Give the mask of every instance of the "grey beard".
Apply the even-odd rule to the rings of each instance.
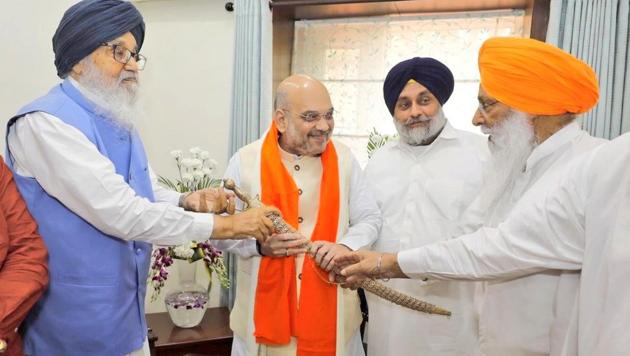
[[[121,84],[124,79],[136,76],[131,72],[123,70],[119,78],[113,80],[104,76],[98,67],[97,67],[89,57],[83,60],[85,64],[85,71],[77,80],[83,89],[85,89],[84,95],[96,105],[95,110],[96,114],[107,118],[122,129],[131,130],[134,126],[134,122],[138,120],[143,114],[140,103],[137,85],[131,88],[127,88]]]
[[[441,108],[433,117],[423,116],[419,118],[411,118],[404,123],[401,123],[394,118],[394,123],[402,141],[412,146],[417,146],[425,144],[437,135],[442,130],[446,123],[446,118]],[[410,129],[405,125],[407,125],[415,120],[424,121],[430,120],[429,125],[422,127],[418,127]]]
[[[504,121],[490,129],[483,129],[484,133],[490,133],[489,147],[492,154],[489,166],[486,170],[482,195],[487,214],[486,223],[492,225],[503,220],[507,211],[512,207],[506,206],[511,200],[515,181],[523,173],[527,160],[535,146],[535,137],[534,130],[528,119],[528,115],[519,111],[512,110]]]

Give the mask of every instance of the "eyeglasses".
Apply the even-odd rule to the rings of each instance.
[[[480,101],[478,107],[479,111],[485,116],[487,117],[488,115],[488,111],[490,108],[500,102],[496,101],[498,100],[494,100],[490,101]]]
[[[298,118],[299,117],[308,122],[312,122],[319,121],[322,117],[326,119],[327,120],[332,120],[334,115],[335,110],[333,109],[332,109],[325,113],[310,111],[302,114],[298,114]],[[284,109],[282,109],[283,111],[291,113],[292,111]]]
[[[139,70],[143,70],[146,64],[147,59],[142,55],[136,52],[132,52],[132,51],[122,46],[123,45],[103,43],[101,46],[108,47],[112,49],[113,56],[114,60],[120,63],[125,65],[133,58],[135,59],[138,69]]]

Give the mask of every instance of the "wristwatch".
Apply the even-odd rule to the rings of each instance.
[[[8,346],[6,341],[2,339],[0,339],[0,353],[4,353],[7,350]]]

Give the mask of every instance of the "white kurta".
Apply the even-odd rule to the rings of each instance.
[[[368,188],[366,179],[362,175],[362,171],[358,162],[353,157],[350,179],[349,214],[351,226],[340,242],[345,244],[353,249],[357,249],[363,246],[371,244],[375,239],[382,223],[381,215],[372,193]],[[216,241],[215,245],[220,246],[221,249],[237,254],[242,257],[260,256],[256,249],[255,240],[224,240],[220,241]],[[239,155],[234,155],[230,160],[225,172],[224,178],[230,178],[234,180],[237,186],[240,185],[241,173],[242,168]],[[281,149],[285,164],[299,160],[310,159],[307,157],[299,157],[288,153]],[[242,203],[237,200],[237,205],[238,209],[242,209]],[[316,177],[317,182],[320,178]]]
[[[581,270],[581,280],[571,318],[561,355],[627,355],[630,348],[628,333],[630,329],[630,286],[628,282],[630,271],[630,134],[626,134],[575,160],[559,178],[558,183],[550,190],[546,181],[535,184],[518,203],[505,222],[497,228],[484,228],[456,239],[398,253],[398,261],[403,272],[412,278],[459,279],[475,280],[517,276],[537,272],[546,269]]]
[[[530,356],[554,354],[561,348],[568,325],[574,299],[579,283],[579,272],[554,270],[542,272],[521,277],[496,280],[482,284],[480,290],[479,331],[481,351],[487,356]],[[567,165],[570,160],[591,150],[608,141],[592,137],[573,122],[557,132],[535,148],[527,160],[523,173],[515,179],[512,190],[503,196],[491,210],[490,218],[483,225],[490,227],[495,227],[506,218],[516,203],[538,181],[551,188],[559,178],[558,176]]]
[[[134,191],[115,170],[113,163],[99,152],[95,145],[79,130],[65,123],[59,118],[43,112],[34,112],[17,121],[12,127],[8,135],[8,144],[16,171],[21,175],[35,178],[48,194],[54,197],[78,215],[104,233],[125,240],[132,240],[164,245],[179,245],[194,240],[204,240],[210,237],[213,227],[213,215],[187,212],[177,206],[180,194],[166,189],[159,185],[154,174],[150,171],[156,203],[136,195]]]
[[[488,154],[486,140],[483,136],[456,130],[447,123],[440,135],[430,146],[411,146],[403,142],[392,142],[379,149],[369,161],[365,171],[365,176],[383,214],[383,227],[373,247],[375,251],[396,252],[448,239],[462,214],[481,188],[483,163]],[[368,294],[369,317],[368,330],[368,354],[376,356],[393,355],[471,355],[477,352],[477,321],[474,317],[473,300],[476,283],[429,281],[391,280],[385,283],[395,289],[439,305],[453,311],[451,318],[413,312]]]
[[[341,204],[340,209],[348,209],[347,213],[340,210],[340,217],[347,216],[349,227],[344,236],[360,241],[373,241],[381,225],[381,218],[379,210],[362,177],[359,163],[349,154],[349,149],[336,142],[341,168],[347,171],[340,172],[340,188],[343,200],[346,183],[349,188],[346,203]],[[295,156],[280,149],[283,164],[300,190],[299,203],[299,223],[298,231],[306,237],[310,237],[319,213],[319,197],[322,168],[320,157]],[[360,321],[360,314],[358,310],[358,294],[339,288],[337,318],[337,355],[359,356],[364,355],[358,325]],[[240,318],[245,314],[249,319],[247,329],[254,331],[253,317],[242,311],[243,306],[238,304],[238,300],[244,296],[239,295],[234,309],[239,308],[238,313],[233,312],[231,316],[231,324],[235,333],[232,349],[232,355],[237,356],[253,355],[284,356],[296,354],[296,339],[292,337],[290,345],[272,346],[255,344],[253,335],[239,330]],[[249,280],[252,286],[237,285],[237,293],[247,293],[252,299],[255,294],[255,286],[253,281],[257,280],[257,268],[260,255],[257,253],[254,240],[227,241],[217,243],[219,248],[238,254],[242,259],[238,262],[244,262],[248,259],[249,266],[243,266],[239,263],[238,271],[252,276]],[[243,166],[241,154],[246,154],[249,159],[251,152],[260,155],[260,150],[251,150],[257,141],[232,157],[225,174],[226,178],[232,178],[239,186],[246,175],[252,177],[251,170],[261,169],[252,165]],[[300,278],[304,259],[304,255],[296,257],[296,279],[299,296]],[[356,324],[352,329],[352,335],[344,335],[345,329],[352,324]],[[343,311],[350,306],[356,307],[356,311]],[[349,316],[358,318],[358,320],[343,320]],[[346,298],[354,298],[353,303],[348,303]],[[350,162],[342,163],[349,158]],[[340,225],[341,231],[346,230]],[[249,153],[240,153],[244,150]]]

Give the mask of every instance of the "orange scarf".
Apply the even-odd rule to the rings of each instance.
[[[258,343],[272,345],[284,345],[289,343],[292,335],[298,338],[297,351],[298,356],[323,356],[336,355],[337,286],[324,283],[311,264],[303,265],[300,298],[298,310],[295,262],[295,257],[277,258],[263,257],[260,264],[254,310],[255,337]],[[272,205],[280,209],[286,222],[297,229],[298,225],[298,188],[283,164],[278,146],[278,133],[276,125],[272,123],[271,127],[262,144],[261,177],[262,203]],[[320,200],[319,211],[325,213],[319,214],[311,237],[312,241],[321,240],[335,242],[339,216],[339,175],[337,155],[334,146],[330,141],[321,157],[323,171],[320,189]]]

